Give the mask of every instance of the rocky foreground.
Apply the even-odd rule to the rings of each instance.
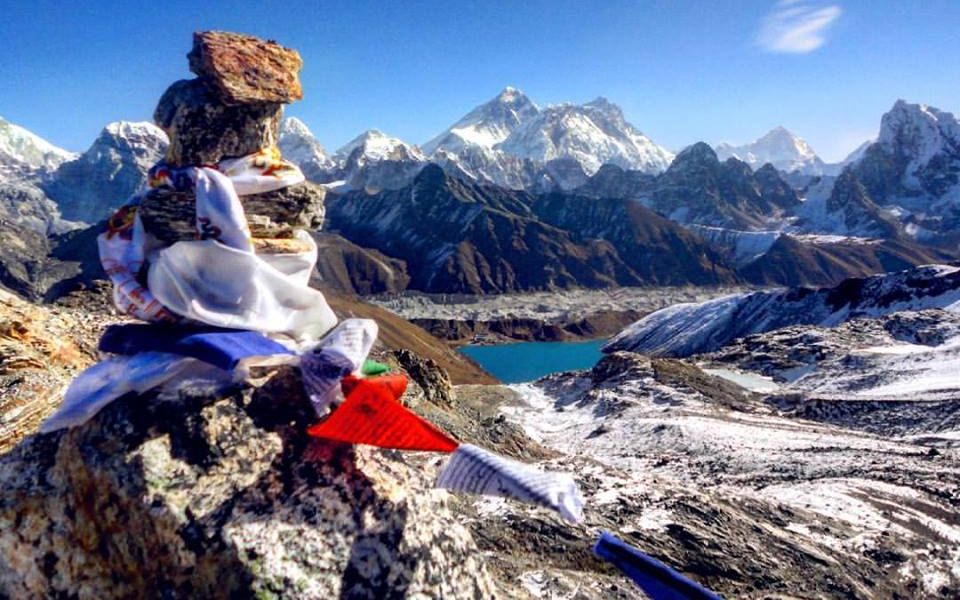
[[[378,356],[407,371],[415,382],[404,401],[456,437],[514,457],[574,474],[587,499],[586,523],[572,527],[546,510],[501,500],[454,496],[431,487],[441,460],[437,455],[326,445],[303,435],[310,418],[296,370],[280,370],[223,396],[193,390],[174,400],[132,396],[110,406],[86,425],[65,433],[31,435],[40,419],[54,408],[63,384],[94,358],[93,343],[108,314],[99,317],[89,296],[78,295],[64,306],[40,307],[3,296],[2,420],[6,453],[0,456],[0,596],[29,597],[75,594],[84,597],[223,597],[231,595],[288,598],[471,597],[640,598],[631,583],[589,551],[599,531],[606,528],[727,597],[880,598],[952,597],[960,593],[960,456],[957,444],[959,404],[954,379],[959,317],[943,310],[897,313],[831,328],[798,326],[742,338],[715,352],[682,359],[656,358],[625,352],[611,354],[589,372],[560,374],[520,386],[452,385],[439,361],[381,348]]]

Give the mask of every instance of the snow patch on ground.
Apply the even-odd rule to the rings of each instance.
[[[725,379],[753,392],[764,393],[772,393],[777,391],[781,388],[771,377],[735,370],[724,368],[703,368],[704,372]]]

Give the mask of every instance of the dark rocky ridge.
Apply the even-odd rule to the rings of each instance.
[[[575,189],[576,194],[593,197],[622,198],[638,199],[647,196],[654,188],[656,176],[641,171],[625,170],[618,166],[610,164],[604,164],[582,185]]]
[[[612,198],[592,199],[558,193],[537,196],[531,207],[537,217],[547,223],[570,233],[576,243],[590,244],[600,240],[610,243],[631,273],[636,285],[680,285],[684,284],[707,285],[734,281],[736,277],[717,252],[696,235],[653,212],[636,202]]]
[[[402,260],[389,257],[376,250],[359,246],[337,234],[328,232],[316,232],[311,233],[318,247],[318,255],[317,268],[311,285],[324,290],[336,290],[345,294],[372,295],[384,293],[395,293],[406,289],[410,281],[406,263]]]
[[[578,287],[608,287],[618,285],[673,285],[693,282],[707,284],[732,282],[737,278],[727,266],[713,262],[719,257],[695,235],[639,206],[621,201],[596,203],[589,199],[556,194],[539,198],[525,192],[465,183],[446,175],[438,166],[427,166],[407,189],[369,195],[355,191],[327,202],[329,227],[349,240],[405,262],[411,278],[410,288],[425,291],[481,293]],[[618,224],[617,234],[605,240],[597,235],[600,224],[590,225],[591,212],[597,213],[605,224]]]
[[[411,319],[411,323],[421,327],[436,337],[457,343],[467,343],[477,340],[488,342],[511,341],[571,341],[597,339],[614,335],[642,316],[641,312],[630,310],[624,311],[604,311],[584,314],[574,320],[548,320],[531,317],[507,317],[485,320],[462,319],[418,318]]]
[[[650,196],[651,207],[658,212],[686,223],[721,226],[736,229],[762,228],[770,221],[784,214],[798,203],[796,195],[777,173],[762,169],[756,175],[747,164],[734,158],[721,163],[711,147],[700,141],[678,154],[666,172],[657,178],[655,189]]]

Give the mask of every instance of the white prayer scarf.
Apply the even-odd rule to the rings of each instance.
[[[342,377],[360,370],[377,339],[378,327],[375,321],[368,319],[345,319],[334,330],[312,349],[302,354],[300,358],[301,372],[305,390],[318,416],[325,416],[329,411],[330,405],[337,399]]]
[[[238,196],[271,191],[305,181],[302,172],[293,164],[283,160],[276,148],[235,159],[226,159],[215,167],[188,167],[176,170],[161,164],[150,171],[150,186],[194,190],[196,199],[196,225],[198,241],[181,241],[158,251],[156,242],[147,234],[136,211],[142,196],[136,197],[109,220],[107,230],[98,238],[101,260],[114,285],[114,302],[120,311],[143,320],[158,322],[194,321],[217,326],[283,334],[298,339],[317,339],[336,324],[336,318],[322,294],[307,285],[316,257],[316,248],[308,234],[298,232],[299,239],[309,245],[308,251],[292,255],[262,256],[255,254],[243,208]],[[142,285],[137,277],[146,262],[148,266],[147,286]]]

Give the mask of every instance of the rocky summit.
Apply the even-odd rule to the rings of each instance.
[[[0,592],[9,597],[72,595],[83,597],[385,597],[399,594],[417,597],[491,597],[495,586],[470,534],[449,508],[445,492],[429,492],[433,465],[397,453],[309,441],[304,432],[312,410],[292,372],[280,372],[256,389],[216,398],[198,393],[167,402],[140,397],[115,403],[87,425],[67,432],[33,437],[0,459],[0,476],[5,492],[0,503]]]

